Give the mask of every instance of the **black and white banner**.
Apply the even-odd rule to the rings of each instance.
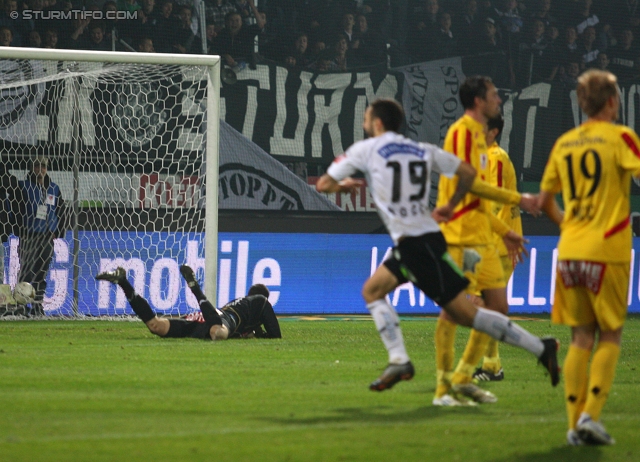
[[[38,125],[37,108],[42,100],[45,87],[45,83],[35,83],[34,80],[41,79],[44,75],[43,63],[39,61],[15,60],[0,60],[0,139],[13,143],[33,145],[37,142]]]
[[[459,88],[465,77],[462,67],[462,58],[453,58],[417,64],[396,69],[404,73],[404,80],[402,102],[406,114],[407,136],[417,141],[424,141],[438,145],[442,145],[449,126],[462,115],[464,111],[458,97]]]
[[[82,152],[96,167],[112,165],[114,159],[147,158],[151,171],[195,155],[203,150],[205,134],[203,128],[205,81],[171,66],[158,78],[145,78],[153,68],[139,70],[137,75],[116,72],[110,79],[93,79],[91,70],[100,64],[85,63],[86,69],[74,69],[69,75],[82,76],[78,79],[56,77],[64,63],[15,60],[1,60],[0,65],[0,141],[7,151],[34,144],[42,154],[69,154],[69,145],[75,135],[81,137]],[[304,71],[294,71],[272,64],[242,69],[235,84],[222,86],[221,116],[227,123],[268,154],[282,161],[313,161],[328,164],[354,142],[363,138],[362,119],[367,104],[379,97],[391,97],[402,101],[407,115],[407,135],[415,139],[441,145],[448,128],[463,112],[458,99],[459,87],[466,76],[476,72],[472,59],[451,58],[408,66],[391,71],[384,69],[378,71],[316,74]],[[561,84],[539,83],[520,90],[501,90],[505,123],[501,144],[511,155],[519,178],[528,181],[539,181],[549,152],[558,136],[585,120],[578,107],[574,89]],[[640,85],[625,82],[622,86],[621,122],[640,131]],[[80,120],[79,129],[70,122],[75,116]]]
[[[377,72],[360,72],[316,74],[305,71],[293,71],[277,65],[258,65],[256,69],[245,68],[237,74],[238,80],[234,85],[225,85],[222,89],[223,102],[221,115],[224,120],[271,155],[290,160],[322,161],[328,164],[356,141],[363,139],[362,121],[367,104],[378,98],[400,98],[398,77],[382,69]]]

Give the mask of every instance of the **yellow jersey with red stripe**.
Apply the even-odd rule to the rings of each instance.
[[[630,128],[603,121],[588,121],[561,136],[554,145],[543,175],[541,190],[554,194],[561,192],[564,204],[564,215],[558,247],[558,259],[563,260],[579,260],[618,263],[629,263],[632,244],[632,233],[630,225],[630,189],[631,175],[640,175],[640,140],[635,132]]]
[[[486,245],[494,243],[488,213],[490,213],[490,202],[471,193],[467,193],[454,211],[453,218],[446,223],[440,225],[448,244],[469,246]],[[450,127],[445,138],[443,149],[455,155],[462,160],[470,164],[476,169],[478,177],[484,181],[488,181],[489,175],[489,163],[483,125],[468,115],[464,115]],[[457,177],[449,178],[441,176],[439,181],[438,190],[437,206],[445,205],[455,192],[458,182]]]
[[[515,169],[509,155],[495,141],[488,149],[488,156],[490,168],[490,174],[488,182],[494,186],[511,190],[517,192],[517,179]],[[491,211],[507,225],[512,230],[522,236],[522,221],[519,206],[492,202]],[[507,249],[501,237],[494,232],[494,241],[496,245],[500,256],[508,255]]]

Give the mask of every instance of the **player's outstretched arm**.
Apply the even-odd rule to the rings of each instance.
[[[448,221],[452,218],[455,208],[465,195],[470,189],[476,177],[477,172],[471,165],[465,162],[461,162],[456,171],[458,182],[456,190],[449,200],[449,202],[442,206],[438,207],[432,211],[432,218],[439,223]]]
[[[474,194],[483,198],[504,204],[519,205],[521,209],[535,216],[539,216],[540,210],[537,205],[536,196],[526,193],[521,193],[503,188],[498,188],[479,178],[475,178],[470,190]]]
[[[362,186],[365,183],[361,180],[348,177],[338,182],[333,178],[327,174],[324,174],[318,181],[316,184],[316,190],[319,192],[329,193],[342,192],[351,192]]]

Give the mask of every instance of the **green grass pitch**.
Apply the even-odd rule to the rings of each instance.
[[[407,346],[417,371],[414,379],[381,393],[368,391],[368,385],[386,365],[386,354],[371,319],[305,321],[282,318],[283,340],[236,340],[216,343],[187,339],[161,339],[150,334],[141,322],[65,321],[0,322],[0,461],[402,461],[640,461],[640,399],[640,317],[632,317],[627,321],[616,380],[602,419],[618,443],[612,447],[566,447],[565,442],[566,426],[562,384],[554,389],[532,356],[509,346],[501,346],[506,381],[486,386],[500,398],[496,404],[469,408],[446,409],[431,407],[435,378],[433,334],[434,318],[403,318],[402,325]],[[556,335],[562,340],[561,357],[565,355],[569,339],[568,330],[540,319],[522,321],[522,325],[538,335]],[[456,348],[459,357],[469,332],[459,327]]]

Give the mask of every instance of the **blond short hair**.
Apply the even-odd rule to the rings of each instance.
[[[603,109],[610,98],[618,95],[619,91],[616,76],[608,71],[597,70],[593,69],[585,72],[578,77],[577,95],[579,104],[584,113],[591,117],[595,116]]]

